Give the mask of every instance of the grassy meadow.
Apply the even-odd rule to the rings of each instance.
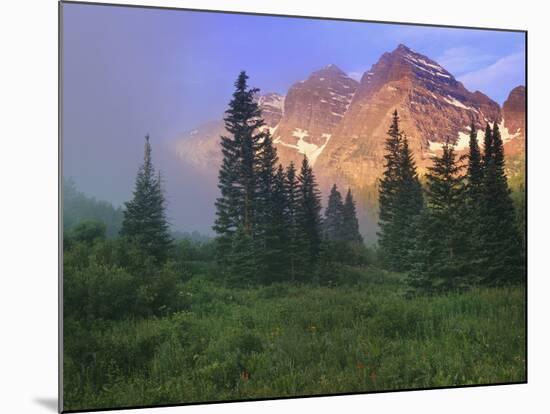
[[[280,284],[244,289],[226,288],[199,274],[178,285],[181,310],[161,316],[115,320],[92,319],[86,322],[65,318],[64,410],[229,400],[451,386],[525,381],[525,293],[523,287],[487,288],[429,296],[410,296],[401,276],[368,266],[346,269],[352,283],[341,283],[336,286]]]

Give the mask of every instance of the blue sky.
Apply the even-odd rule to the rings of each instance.
[[[133,180],[137,163],[141,159],[143,134],[150,133],[154,142],[170,140],[206,121],[220,118],[231,96],[235,78],[240,70],[247,70],[251,83],[265,92],[285,93],[294,82],[305,78],[313,71],[333,62],[356,79],[373,65],[384,52],[394,50],[400,42],[437,61],[464,83],[469,90],[480,90],[501,104],[514,86],[525,84],[524,63],[524,35],[520,33],[290,18],[71,4],[63,4],[63,118],[65,175],[73,177],[79,187],[92,195],[119,203],[128,197],[127,187]]]

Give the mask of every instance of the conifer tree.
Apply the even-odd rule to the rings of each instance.
[[[500,285],[520,282],[524,281],[524,270],[522,260],[521,243],[516,221],[516,215],[505,173],[505,165],[503,143],[498,126],[495,122],[491,135],[491,144],[489,153],[484,153],[484,170],[482,186],[482,214],[481,233],[484,282],[491,285]]]
[[[298,222],[300,231],[304,238],[306,248],[304,254],[306,258],[306,262],[311,265],[316,263],[319,255],[321,242],[321,219],[320,215],[321,209],[320,195],[312,168],[310,166],[307,157],[304,156],[300,173],[298,178],[299,184],[299,201]]]
[[[344,240],[344,231],[343,227],[344,221],[344,206],[341,195],[337,188],[336,184],[334,184],[329,195],[327,207],[325,210],[325,217],[323,222],[324,226],[324,235],[327,240],[336,241]]]
[[[285,171],[280,163],[274,178],[271,200],[273,211],[271,218],[270,232],[270,236],[268,240],[270,242],[268,274],[269,282],[276,281],[282,281],[287,278],[290,266],[290,249],[291,245],[290,240],[289,230],[291,222],[289,215],[289,204],[287,198],[286,176]]]
[[[284,244],[282,243],[286,205],[284,189],[284,172],[281,165],[275,173],[275,165],[277,161],[277,153],[270,135],[266,134],[265,138],[261,144],[261,151],[259,155],[258,187],[256,197],[254,234],[255,248],[257,252],[256,259],[258,263],[258,271],[261,281],[269,283],[281,277]]]
[[[137,173],[133,198],[125,204],[124,216],[120,232],[121,236],[135,240],[143,249],[144,253],[152,257],[159,263],[165,262],[173,245],[173,241],[170,235],[165,209],[165,199],[163,193],[161,175],[156,176],[152,160],[152,150],[148,134],[145,138],[144,155],[144,160]]]
[[[464,220],[463,224],[469,233],[468,242],[466,247],[469,251],[467,260],[469,265],[468,273],[471,285],[480,282],[480,273],[482,266],[481,250],[482,228],[482,196],[483,164],[482,157],[477,138],[477,131],[473,122],[470,127],[469,152],[466,158],[468,162],[466,177],[465,202]],[[491,142],[491,138],[487,138],[488,147],[492,146]]]
[[[289,267],[288,271],[290,281],[294,281],[302,279],[302,275],[305,271],[306,263],[305,257],[306,243],[304,236],[301,232],[301,222],[300,218],[301,204],[300,184],[298,180],[295,167],[292,161],[286,169],[285,184],[285,197],[287,205],[287,216],[286,220],[288,240],[288,257]]]
[[[481,153],[478,143],[477,136],[477,131],[473,122],[472,122],[470,127],[469,148],[469,153],[467,157],[468,161],[467,176],[467,181],[468,191],[472,198],[478,197],[483,177],[483,167]],[[491,147],[490,139],[485,142],[489,142],[487,146]]]
[[[226,281],[232,286],[237,286],[241,287],[250,285],[256,281],[257,274],[257,263],[254,246],[254,242],[249,232],[241,224],[236,230],[230,240],[231,243],[229,252],[224,253],[228,256],[226,261],[227,271],[225,274]]]
[[[221,195],[216,202],[216,220],[214,229],[222,239],[230,237],[240,226],[245,233],[252,235],[254,205],[256,198],[258,159],[257,155],[260,150],[261,144],[266,134],[259,131],[264,124],[261,116],[261,112],[255,98],[258,88],[248,88],[247,81],[248,77],[243,70],[235,83],[235,90],[224,120],[228,136],[221,136],[221,143],[223,159],[218,177]]]
[[[400,271],[408,270],[410,263],[409,254],[413,246],[415,229],[413,225],[415,217],[422,211],[423,205],[422,189],[419,181],[415,163],[409,147],[407,138],[399,128],[399,117],[395,110],[386,141],[385,168],[379,189],[379,195],[380,221],[379,244],[387,267],[393,270]]]
[[[226,255],[234,250],[235,244],[232,239],[237,229],[241,233],[239,237],[242,243],[254,240],[254,214],[257,208],[258,172],[260,168],[258,155],[262,149],[262,143],[267,135],[261,131],[264,124],[259,107],[255,98],[258,89],[248,87],[247,82],[248,77],[244,71],[239,74],[235,84],[235,89],[224,119],[228,136],[221,136],[221,144],[223,159],[218,176],[219,180],[220,197],[216,201],[216,218],[214,229],[218,235],[219,259],[229,268],[231,257],[235,258],[234,254]],[[244,268],[256,268],[255,256],[251,255],[246,258],[252,262]]]
[[[484,151],[482,159],[482,167],[485,168],[490,162],[493,157],[493,136],[491,128],[488,122],[485,129],[484,140]],[[483,173],[483,168],[482,171]]]
[[[345,241],[353,242],[362,243],[363,239],[359,231],[359,225],[356,212],[355,202],[350,188],[348,190],[343,207],[343,222],[342,226],[343,232],[343,237]]]
[[[398,236],[395,245],[399,254],[399,258],[394,265],[395,270],[402,271],[410,270],[411,262],[410,252],[414,247],[416,233],[417,229],[414,225],[415,219],[422,211],[424,204],[422,189],[416,169],[416,165],[409,147],[407,137],[403,134],[399,162],[399,185],[395,200],[394,226],[398,229]]]
[[[442,155],[433,157],[433,164],[429,169],[427,176],[427,209],[418,220],[419,225],[415,253],[415,264],[409,279],[411,285],[433,291],[465,287],[467,276],[467,247],[468,235],[463,225],[464,197],[464,177],[461,171],[463,167],[457,161],[453,146],[447,141],[443,147]]]
[[[380,229],[378,242],[383,254],[386,265],[390,268],[395,268],[399,260],[399,252],[397,247],[399,235],[399,230],[394,222],[396,210],[396,196],[398,193],[400,177],[400,167],[399,169],[402,134],[399,128],[399,117],[396,109],[392,116],[392,121],[388,130],[385,145],[386,154],[384,155],[385,161],[383,175],[379,185],[379,225]]]

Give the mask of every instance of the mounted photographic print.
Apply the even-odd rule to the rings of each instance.
[[[163,8],[62,2],[60,34],[60,182],[62,225],[60,281],[61,409],[65,412],[521,383],[526,383],[526,31],[456,27]]]

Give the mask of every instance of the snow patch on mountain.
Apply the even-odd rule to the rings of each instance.
[[[477,109],[469,106],[464,105],[464,104],[456,99],[449,95],[445,97],[443,97],[444,101],[452,105],[463,109],[475,111],[477,112]]]
[[[322,152],[331,138],[332,134],[324,133],[320,136],[325,139],[323,144],[319,146],[309,142],[305,140],[309,135],[309,131],[297,128],[293,131],[292,135],[299,140],[294,144],[290,144],[283,141],[281,137],[277,137],[274,141],[275,144],[295,149],[301,154],[305,154],[313,167],[318,157]]]
[[[457,139],[455,143],[454,147],[456,151],[463,151],[469,149],[470,134],[459,130]],[[504,125],[503,121],[498,124],[498,125],[503,143],[506,143],[513,139],[514,139],[521,135],[521,132],[511,133]],[[432,154],[437,152],[442,151],[443,143],[437,142],[429,141],[429,149]],[[479,146],[482,151],[483,151],[484,136],[485,132],[483,129],[478,129],[476,138]],[[470,125],[463,128],[468,131],[470,130]]]

